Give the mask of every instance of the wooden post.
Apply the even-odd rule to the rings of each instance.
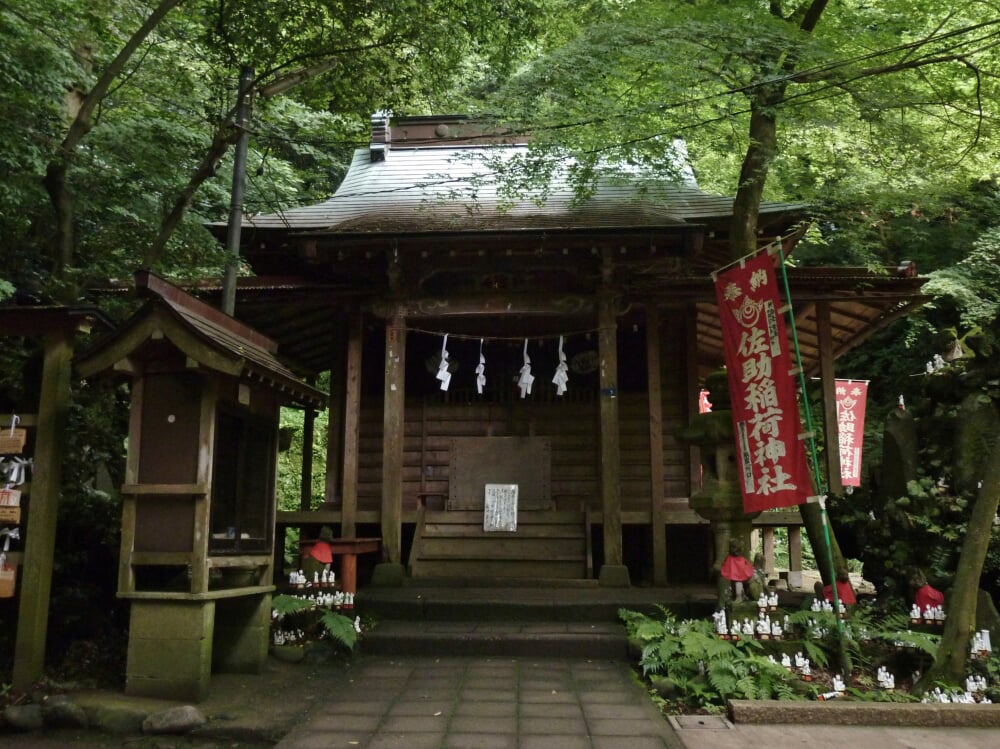
[[[131,385],[131,398],[129,416],[128,446],[124,477],[124,484],[134,486],[139,484],[139,459],[141,454],[142,418],[142,408],[144,384],[145,379],[142,375],[141,365],[137,364],[134,378]],[[137,495],[130,493],[124,493],[122,499],[123,504],[119,560],[118,593],[131,593],[135,591],[135,576],[131,561],[135,539],[137,512]]]
[[[776,567],[775,564],[775,530],[773,526],[765,526],[760,529],[762,533],[763,545],[764,567],[765,573],[769,576],[774,576]]]
[[[789,555],[789,564],[788,585],[790,589],[802,588],[802,559],[801,536],[801,527],[797,526],[788,526],[788,533]]]
[[[208,549],[211,525],[211,502],[215,499],[211,494],[214,460],[215,436],[219,385],[217,377],[210,377],[202,388],[198,442],[197,482],[200,486],[209,487],[209,494],[202,494],[194,497],[193,538],[193,547],[191,555],[191,593],[207,593],[209,588]]]
[[[599,346],[599,415],[601,468],[600,479],[604,549],[604,564],[600,574],[601,584],[617,587],[628,585],[628,574],[623,562],[620,487],[620,450],[617,375],[618,362],[617,351],[617,319],[614,296],[606,290],[600,298],[598,308]],[[601,271],[610,276],[610,264],[606,258]]]
[[[338,336],[333,345],[334,355],[330,363],[330,395],[329,399],[324,496],[324,502],[334,503],[342,499],[340,494],[343,477],[343,443],[346,391],[345,362],[345,346]]]
[[[836,405],[834,361],[830,308],[829,302],[819,301],[816,305],[817,326],[823,409],[824,437],[827,447],[825,451],[828,491],[833,494],[842,494],[844,490],[841,473],[839,442],[839,434]]]
[[[666,542],[664,496],[663,438],[660,316],[656,303],[648,303],[646,307],[646,350],[648,389],[650,460],[650,495],[651,499],[650,516],[652,539],[653,567],[653,581],[655,585],[666,585]]]
[[[686,376],[685,389],[686,423],[690,425],[699,414],[700,398],[698,332],[697,323],[697,309],[695,305],[689,305],[685,310],[685,372]],[[688,448],[689,464],[689,477],[688,496],[702,489],[701,449],[692,443]]]
[[[394,312],[386,324],[385,371],[383,429],[383,452],[381,522],[384,560],[393,565],[401,565],[402,476],[403,458],[405,391],[405,351],[406,337],[405,320],[399,312]]]
[[[47,334],[44,339],[43,368],[33,467],[32,482],[23,559],[22,580],[12,680],[15,691],[25,691],[43,676],[54,552],[67,414],[70,396],[72,345],[72,331]]]
[[[315,430],[316,410],[306,407],[304,413],[300,497],[300,509],[304,511],[311,511],[312,501],[313,453],[315,438]]]
[[[354,309],[351,314],[348,331],[345,380],[345,394],[342,443],[343,447],[342,470],[343,474],[342,497],[342,513],[341,536],[345,538],[356,538],[356,521],[359,475],[359,428],[360,418],[363,335],[363,319],[360,309]]]

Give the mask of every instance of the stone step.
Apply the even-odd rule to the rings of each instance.
[[[659,605],[673,611],[680,619],[710,616],[715,604],[714,591],[707,586],[696,589],[610,589],[599,586],[595,580],[536,580],[533,586],[524,581],[490,579],[490,586],[477,587],[468,579],[449,584],[447,578],[422,581],[398,588],[367,587],[357,592],[356,605],[361,613],[372,616],[378,621],[393,620],[412,621],[473,621],[483,623],[540,622],[619,623],[619,610],[628,609],[656,615]]]
[[[385,655],[449,655],[626,659],[628,646],[619,615],[621,608],[657,615],[660,606],[673,610],[680,618],[709,617],[715,602],[714,590],[707,586],[696,588],[603,588],[594,580],[563,580],[508,581],[486,578],[438,579],[411,582],[396,588],[370,586],[359,591],[355,601],[357,612],[375,622],[362,641],[363,652]]]
[[[624,628],[619,624],[599,622],[558,622],[508,623],[469,621],[427,621],[423,622],[388,620],[380,622],[364,636],[361,648],[367,654],[402,656],[489,656],[623,660],[627,658],[627,645]]]

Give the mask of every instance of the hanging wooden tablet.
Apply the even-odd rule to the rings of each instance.
[[[15,428],[0,430],[0,454],[14,454],[18,455],[22,453],[26,443],[27,433],[26,429]]]

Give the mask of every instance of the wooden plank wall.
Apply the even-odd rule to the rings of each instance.
[[[599,512],[599,464],[598,421],[596,393],[574,392],[571,384],[570,397],[524,400],[514,397],[509,403],[478,403],[475,394],[458,393],[436,394],[423,400],[408,399],[406,407],[403,477],[403,512],[415,510],[421,494],[447,498],[451,438],[466,436],[549,436],[552,445],[551,494],[560,509],[577,509],[582,499]],[[675,432],[687,423],[686,409],[683,318],[666,315],[661,323],[664,355],[662,360],[664,493],[669,507],[688,497],[690,489],[689,449],[677,440]],[[621,485],[623,512],[648,512],[650,502],[648,400],[645,392],[620,393]],[[363,404],[360,427],[358,510],[379,510],[381,493],[382,415],[380,403]],[[643,362],[629,362],[626,366],[644,366]]]

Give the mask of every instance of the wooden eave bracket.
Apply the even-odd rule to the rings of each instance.
[[[195,361],[207,368],[232,376],[240,376],[245,366],[245,357],[227,356],[192,332],[162,307],[157,307],[92,352],[83,356],[76,366],[78,374],[85,378],[110,369],[120,369],[118,363],[135,358],[135,354],[148,340],[166,339],[187,358]]]

